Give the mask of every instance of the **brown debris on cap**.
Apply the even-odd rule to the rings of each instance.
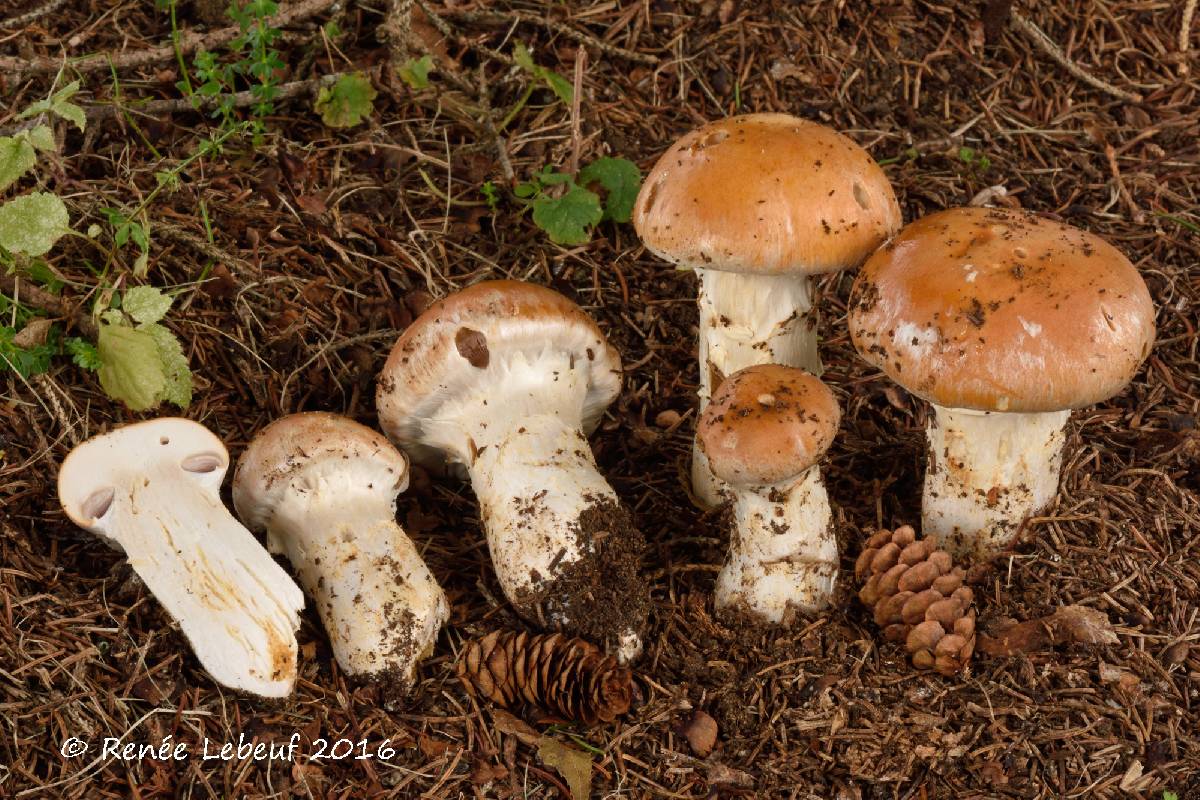
[[[914,222],[865,262],[852,290],[848,320],[852,339],[861,356],[911,392],[941,406],[989,411],[1042,412],[1089,406],[1116,394],[1127,385],[1150,350],[1155,334],[1155,310],[1141,275],[1118,249],[1092,234],[1024,211],[985,208],[959,208],[935,213]]]
[[[785,114],[748,114],[710,123],[683,136],[663,154],[643,184],[632,215],[635,226],[646,247],[665,260],[686,267],[763,274],[813,274],[855,267],[901,225],[901,215],[892,186],[874,159],[851,139],[825,126]]]
[[[872,611],[875,623],[882,629],[885,640],[904,643],[914,665],[919,669],[933,669],[946,676],[954,675],[968,664],[975,647],[975,613],[972,590],[963,585],[964,569],[955,566],[949,554],[938,549],[931,539],[918,539],[912,526],[901,526],[894,531],[880,530],[871,537],[856,561],[855,578],[861,586],[859,599]]]
[[[747,486],[776,484],[798,476],[814,464],[828,448],[839,426],[841,413],[832,391],[817,378],[801,369],[770,364],[750,367],[734,373],[723,382],[702,415],[697,428],[698,441],[709,461],[713,474],[730,484]]]

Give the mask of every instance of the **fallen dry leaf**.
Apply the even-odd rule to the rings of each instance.
[[[573,800],[586,800],[590,795],[592,764],[591,756],[583,750],[566,745],[549,736],[543,735],[538,741],[538,754],[543,763],[555,769],[561,774],[568,784]]]
[[[1000,656],[1034,652],[1054,645],[1068,643],[1115,644],[1119,641],[1106,615],[1099,610],[1073,604],[1059,609],[1049,616],[1011,625],[995,636],[980,635],[976,648],[987,655]]]

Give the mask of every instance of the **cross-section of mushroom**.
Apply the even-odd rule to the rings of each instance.
[[[304,605],[303,593],[254,537],[236,521],[219,499],[219,489],[230,459],[220,440],[200,424],[185,419],[163,418],[122,427],[84,442],[70,453],[59,470],[58,498],[72,521],[123,551],[148,589],[178,623],[203,667],[222,685],[265,697],[282,697],[290,694],[296,677],[298,612]]]
[[[838,549],[831,523],[831,510],[817,462],[832,441],[840,422],[840,410],[831,391],[817,378],[799,369],[772,364],[745,368],[728,377],[714,395],[697,426],[698,443],[707,456],[714,474],[723,481],[734,502],[735,524],[729,554],[716,582],[716,605],[772,624],[788,624],[800,613],[818,612],[828,606],[837,575]]]
[[[647,249],[679,267],[694,270],[699,278],[699,400],[701,413],[724,376],[751,365],[773,363],[802,368],[819,377],[822,369],[817,346],[817,323],[811,276],[855,267],[900,226],[901,215],[892,187],[874,159],[851,139],[824,126],[784,114],[748,114],[711,123],[683,136],[663,154],[645,181],[634,208],[633,222]],[[719,488],[697,447],[693,455],[692,480],[695,497],[706,506],[719,502]]]
[[[1154,307],[1138,270],[1114,247],[1095,235],[1028,212],[985,208],[958,208],[932,214],[911,224],[865,263],[852,291],[848,317],[852,340],[863,358],[933,406],[922,512],[922,530],[951,552],[988,558],[1007,548],[1023,521],[1048,505],[1057,493],[1066,426],[1071,409],[1089,406],[1122,391],[1149,353],[1155,334]]]
[[[446,465],[468,475],[481,505],[481,517],[499,582],[516,609],[534,623],[603,642],[622,659],[637,655],[648,610],[648,587],[638,573],[644,543],[611,487],[599,473],[587,437],[620,389],[620,360],[597,326],[579,307],[551,289],[511,280],[479,283],[440,300],[424,312],[397,341],[380,376],[377,399],[381,426],[414,460],[436,469]]]
[[[394,682],[404,689],[411,686],[418,662],[431,652],[449,611],[444,594],[411,540],[395,521],[396,496],[408,486],[408,459],[380,434],[342,416],[315,412],[290,415],[271,423],[257,435],[239,461],[233,485],[234,503],[239,515],[252,530],[266,530],[269,550],[286,554],[306,591],[313,597],[339,664],[346,674]]]

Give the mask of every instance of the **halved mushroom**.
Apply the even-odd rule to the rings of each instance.
[[[699,400],[701,413],[723,378],[746,366],[771,363],[802,368],[819,377],[821,373],[811,275],[854,268],[900,226],[901,216],[892,187],[873,157],[851,139],[825,126],[784,114],[747,114],[713,122],[683,136],[664,153],[642,185],[632,219],[646,247],[665,260],[696,273],[699,279]],[[696,447],[692,465],[693,492],[701,505],[719,503],[720,487]]]
[[[411,541],[395,520],[396,496],[409,485],[408,460],[380,434],[343,416],[315,412],[290,415],[271,423],[258,434],[240,458],[233,483],[233,500],[239,515],[252,530],[265,530],[270,551],[286,553],[306,590],[314,597],[339,665],[345,673],[396,682],[403,688],[411,687],[418,662],[431,652],[449,612],[445,595]]]
[[[129,425],[93,438],[73,449],[60,468],[58,483],[59,500],[70,519],[125,553],[136,573],[182,629],[203,667],[222,685],[266,697],[284,697],[291,693],[297,673],[296,631],[304,598],[300,589],[251,534],[236,521],[220,500],[219,488],[230,461],[220,440],[199,423],[177,418],[164,418]]]
[[[735,524],[728,556],[716,582],[716,605],[770,624],[790,624],[798,615],[821,611],[829,605],[837,575],[838,549],[831,522],[831,509],[817,463],[832,441],[840,421],[840,410],[832,392],[817,378],[800,369],[775,365],[759,365],[738,371],[723,381],[697,425],[697,442],[733,501]]]
[[[481,505],[481,517],[499,582],[517,611],[537,625],[569,631],[605,644],[623,660],[637,655],[648,610],[648,587],[638,573],[644,542],[613,490],[598,471],[587,437],[620,389],[620,360],[593,320],[568,299],[545,287],[513,281],[488,281],[468,287],[433,304],[399,337],[380,376],[377,400],[381,427],[415,460],[435,469],[446,466],[468,475]]]

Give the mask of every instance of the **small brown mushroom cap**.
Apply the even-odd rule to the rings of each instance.
[[[899,228],[902,219],[894,192],[882,169],[868,153],[849,138],[825,126],[784,114],[748,114],[713,122],[683,136],[663,154],[643,184],[632,215],[636,230],[648,249],[665,260],[689,268],[710,268],[733,272],[767,274],[812,274],[856,267],[876,247]]]
[[[831,390],[817,378],[798,368],[769,364],[749,367],[730,375],[720,386],[702,415],[697,430],[699,444],[708,458],[713,475],[726,482],[740,486],[772,485],[797,477],[814,464],[830,445],[840,422],[840,409]]]
[[[482,382],[499,380],[497,371],[488,369],[519,353],[531,359],[546,351],[567,352],[574,368],[586,371],[588,390],[583,409],[585,432],[591,433],[606,407],[620,394],[621,366],[619,354],[610,346],[594,320],[568,298],[546,287],[519,281],[501,280],[480,282],[438,300],[422,313],[397,340],[379,377],[377,399],[380,427],[417,462],[432,467],[443,466],[443,453],[425,445],[422,431],[441,406],[478,388]]]
[[[285,416],[271,423],[257,434],[239,460],[232,487],[234,504],[244,523],[253,531],[267,528],[278,504],[298,477],[315,489],[322,483],[337,480],[350,481],[360,486],[375,489],[391,498],[408,487],[408,459],[381,434],[347,417],[325,412],[305,412]]]
[[[941,406],[989,411],[1046,412],[1093,405],[1123,390],[1149,352],[1155,335],[1154,307],[1142,277],[1121,252],[1094,234],[1026,212],[1006,209],[960,208],[934,213],[912,223],[864,263],[852,291],[848,322],[852,338],[862,357],[914,393]]]

